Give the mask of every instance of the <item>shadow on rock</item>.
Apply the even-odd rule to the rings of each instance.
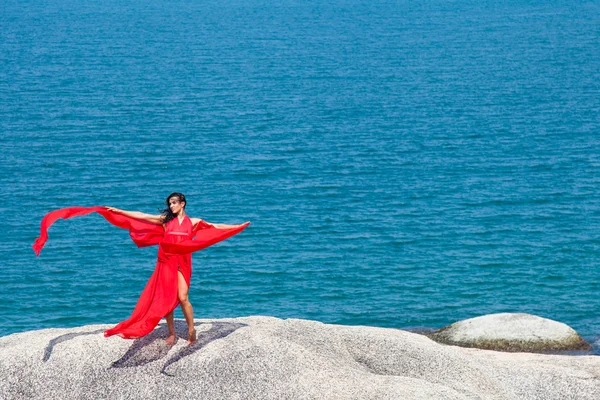
[[[102,329],[93,331],[78,333],[70,333],[59,336],[51,340],[45,349],[43,358],[43,362],[48,361],[55,346],[60,343],[67,341],[79,336],[89,335],[101,333],[105,331]]]
[[[238,329],[247,326],[247,324],[222,322],[216,322],[212,323],[203,323],[199,325],[209,324],[212,327],[207,331],[199,332],[197,342],[182,349],[167,361],[160,372],[169,376],[174,376],[166,371],[168,367],[185,357],[190,355],[199,350],[211,342],[218,339],[224,338]],[[185,338],[187,338],[187,325],[184,325]]]
[[[117,368],[138,367],[160,359],[166,356],[173,346],[166,344],[165,340],[168,335],[168,329],[166,324],[160,324],[158,328],[154,330],[149,334],[135,340],[132,345],[124,355],[118,360],[112,363],[111,368]],[[182,331],[185,331],[187,336],[187,325],[179,321],[175,321],[176,336],[181,337]]]
[[[111,368],[119,368],[138,367],[158,360],[167,356],[173,346],[166,344],[165,340],[168,335],[168,330],[166,324],[161,324],[158,329],[143,337],[135,340],[133,344],[123,356],[118,360],[112,363]],[[247,325],[238,323],[215,322],[197,324],[196,327],[200,325],[211,325],[210,330],[198,332],[197,342],[190,346],[186,346],[178,352],[166,362],[161,371],[163,374],[170,375],[165,371],[168,366],[193,353],[213,341],[227,336],[236,330]],[[180,338],[187,341],[188,336],[187,325],[184,321],[175,321],[176,340],[177,342]]]

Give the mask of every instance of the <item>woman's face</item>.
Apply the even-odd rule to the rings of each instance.
[[[178,215],[185,205],[185,202],[181,202],[179,198],[175,196],[174,196],[169,199],[169,207],[171,211],[172,212],[177,215]]]

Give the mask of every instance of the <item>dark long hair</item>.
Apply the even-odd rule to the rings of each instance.
[[[178,198],[180,202],[185,202],[184,209],[187,204],[187,202],[184,194],[178,192],[174,192],[169,195],[166,199],[166,209],[162,210],[161,211],[162,215],[164,215],[164,219],[163,223],[165,224],[170,221],[174,219],[177,215],[173,213],[170,208],[169,200],[174,197]]]

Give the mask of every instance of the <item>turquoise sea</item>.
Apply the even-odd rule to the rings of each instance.
[[[156,262],[156,248],[137,249],[126,233],[94,215],[58,222],[50,229],[50,241],[37,259],[31,248],[44,214],[60,207],[106,205],[155,214],[168,194],[178,190],[188,195],[188,214],[211,222],[240,223],[249,219],[253,225],[237,236],[195,255],[190,297],[198,319],[260,315],[312,319],[330,323],[403,328],[438,328],[461,319],[497,312],[527,312],[568,323],[590,341],[600,340],[600,7],[599,1],[459,0],[407,1],[305,0],[145,1],[3,0],[0,6],[0,190],[3,231],[0,246],[0,336],[33,329],[116,322],[128,317]]]

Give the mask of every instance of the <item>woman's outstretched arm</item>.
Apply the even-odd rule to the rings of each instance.
[[[155,215],[134,211],[129,211],[123,210],[113,207],[105,207],[110,211],[128,216],[137,219],[149,222],[158,225],[162,225],[164,221],[164,215]]]
[[[239,225],[218,224],[211,223],[207,221],[203,221],[202,219],[196,218],[191,218],[191,221],[194,226],[199,222],[202,221],[205,223],[210,225],[218,229],[230,229],[238,227]]]

